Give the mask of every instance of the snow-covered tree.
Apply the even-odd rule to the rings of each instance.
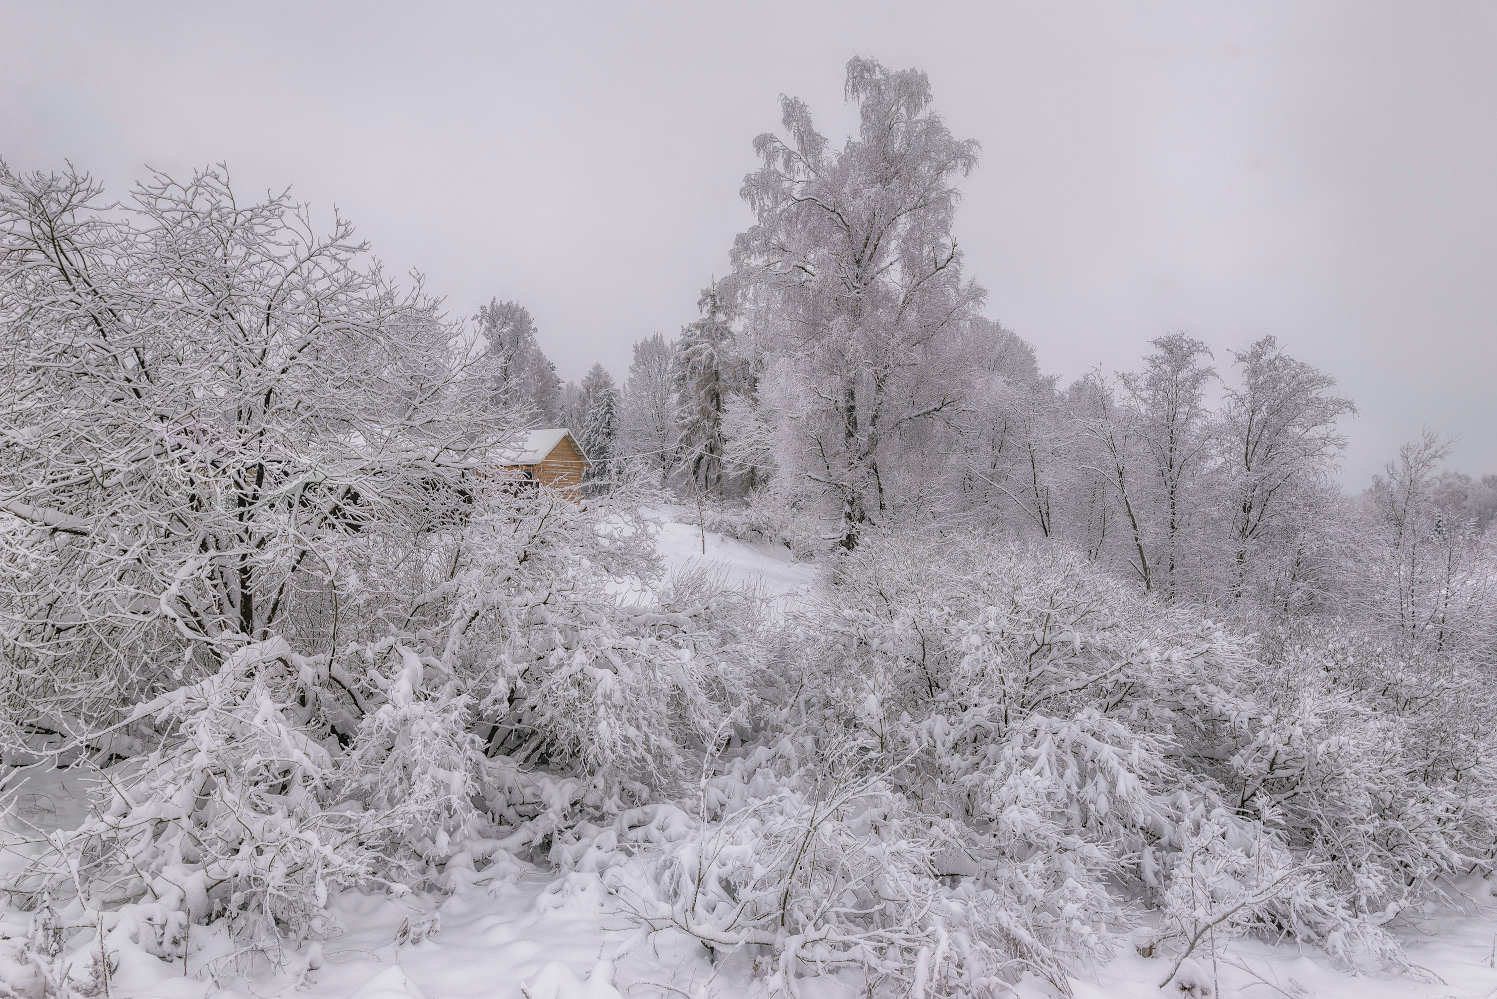
[[[599,363],[595,363],[581,381],[580,386],[584,416],[602,392],[607,391],[616,391],[616,384],[611,374]]]
[[[617,446],[619,427],[619,407],[618,394],[612,386],[597,389],[588,411],[579,442],[590,463],[587,470],[590,478],[607,477],[613,469],[614,459],[618,453]]]
[[[695,479],[699,488],[712,495],[721,495],[724,477],[723,457],[726,450],[723,423],[731,394],[745,388],[742,363],[733,353],[733,336],[715,285],[705,290],[698,304],[702,314],[698,320],[683,327],[675,360],[674,375],[680,404],[679,437],[689,474]]]
[[[1184,554],[1182,548],[1189,543],[1187,520],[1204,512],[1200,484],[1209,454],[1208,413],[1205,403],[1205,387],[1215,375],[1214,369],[1201,360],[1211,355],[1206,344],[1178,332],[1152,341],[1155,351],[1146,358],[1144,371],[1122,376],[1121,381],[1127,395],[1128,407],[1117,415],[1132,420],[1158,495],[1159,553],[1155,560],[1159,576],[1158,585],[1167,601],[1179,597],[1179,580]]]
[[[874,60],[854,58],[847,65],[846,96],[860,110],[860,132],[838,151],[814,128],[808,107],[791,97],[781,99],[787,139],[765,134],[754,143],[764,165],[745,179],[743,195],[756,216],[755,225],[737,237],[732,253],[734,272],[723,284],[755,341],[774,354],[792,357],[809,405],[797,415],[796,447],[779,464],[799,487],[817,489],[841,515],[840,542],[850,548],[866,523],[884,518],[892,504],[886,480],[902,444],[922,423],[956,406],[957,396],[939,361],[949,340],[971,319],[984,293],[961,277],[961,254],[952,235],[958,181],[977,165],[977,143],[957,140],[934,110],[928,78],[918,70],[890,71]]]
[[[561,388],[559,396],[557,424],[580,433],[580,428],[585,423],[586,411],[581,386],[575,381],[568,381]]]
[[[1493,522],[1497,522],[1497,474],[1487,474],[1478,479],[1463,473],[1448,470],[1441,473],[1433,487],[1433,501],[1447,512],[1453,521],[1467,526],[1478,534],[1484,533]]]
[[[1449,455],[1451,444],[1426,430],[1420,441],[1403,445],[1397,460],[1389,462],[1366,493],[1378,545],[1364,546],[1360,554],[1365,569],[1366,600],[1359,608],[1371,619],[1385,623],[1407,647],[1442,652],[1497,638],[1489,619],[1497,600],[1497,564],[1462,496],[1453,491],[1451,480],[1437,473],[1438,467]]]
[[[1071,409],[1080,436],[1091,444],[1081,460],[1084,468],[1106,485],[1106,504],[1103,508],[1101,538],[1094,549],[1100,554],[1105,544],[1107,506],[1111,507],[1118,527],[1113,533],[1123,539],[1118,545],[1122,552],[1120,561],[1146,592],[1152,592],[1155,584],[1154,537],[1149,520],[1147,471],[1140,461],[1137,421],[1125,410],[1120,411],[1113,387],[1101,373],[1094,373],[1075,386]]]
[[[658,470],[663,480],[677,464],[679,443],[679,410],[674,373],[676,346],[658,333],[634,343],[634,355],[622,395],[619,420],[618,448],[621,454],[637,456],[637,464]]]
[[[554,424],[560,416],[561,384],[552,364],[539,346],[535,324],[528,311],[516,301],[500,302],[496,299],[481,308],[474,318],[477,330],[487,343],[491,359],[493,390],[497,404],[509,410],[517,410],[528,406],[541,424]]]
[[[402,293],[361,258],[350,224],[338,217],[319,235],[305,211],[282,195],[258,204],[238,203],[222,170],[206,170],[183,182],[158,174],[137,188],[121,213],[106,212],[100,189],[84,175],[0,174],[0,318],[4,355],[0,409],[0,507],[9,521],[0,533],[0,618],[12,663],[11,706],[32,723],[70,732],[199,669],[213,669],[236,649],[277,634],[317,644],[326,638],[300,614],[335,600],[337,566],[349,550],[416,541],[467,516],[473,474],[515,423],[487,397],[488,368],[420,289]]]
[[[1228,387],[1217,430],[1222,469],[1227,481],[1228,537],[1233,563],[1231,593],[1242,594],[1251,559],[1294,489],[1329,473],[1346,444],[1336,422],[1356,409],[1349,400],[1327,394],[1336,380],[1311,366],[1286,355],[1274,337],[1267,336],[1234,355],[1234,366],[1240,369],[1241,384]]]

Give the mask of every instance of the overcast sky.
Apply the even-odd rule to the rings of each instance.
[[[834,138],[855,126],[842,103],[843,66],[853,53],[926,70],[953,133],[983,143],[982,167],[965,183],[957,230],[971,272],[991,291],[987,311],[1037,346],[1042,367],[1069,376],[1135,366],[1149,339],[1179,328],[1211,344],[1225,369],[1232,350],[1271,332],[1295,355],[1331,372],[1362,411],[1348,426],[1347,485],[1359,488],[1399,444],[1426,426],[1461,436],[1453,464],[1471,473],[1497,472],[1497,3],[983,3],[383,4],[0,3],[0,152],[12,169],[58,169],[69,158],[120,192],[149,165],[174,173],[225,160],[243,190],[286,187],[319,210],[342,209],[392,270],[419,269],[459,316],[495,296],[524,302],[563,378],[577,378],[597,359],[621,378],[634,340],[693,320],[698,289],[727,268],[726,248],[750,219],[737,194],[756,133],[779,128],[777,95],[801,96]]]

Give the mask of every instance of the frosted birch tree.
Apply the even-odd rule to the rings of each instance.
[[[1091,442],[1090,454],[1084,459],[1086,469],[1106,483],[1126,540],[1122,560],[1147,594],[1154,589],[1155,581],[1150,554],[1154,547],[1142,485],[1136,422],[1126,410],[1120,411],[1111,385],[1103,375],[1094,372],[1078,388],[1072,413],[1082,436]]]
[[[639,464],[658,470],[662,478],[667,477],[678,461],[679,433],[679,406],[673,370],[677,353],[675,344],[666,341],[660,333],[635,342],[633,349],[633,357],[622,395],[619,429],[619,450],[622,455],[636,456]]]
[[[1227,479],[1229,514],[1228,541],[1234,566],[1230,591],[1240,597],[1245,587],[1249,561],[1294,487],[1330,472],[1347,442],[1337,426],[1339,418],[1356,411],[1352,401],[1328,394],[1336,379],[1285,354],[1275,338],[1268,335],[1233,356],[1242,383],[1228,388],[1217,426],[1222,471]]]
[[[1206,344],[1178,332],[1152,341],[1155,351],[1146,357],[1143,371],[1121,376],[1130,412],[1118,414],[1124,419],[1131,419],[1157,488],[1160,551],[1155,561],[1161,578],[1157,581],[1167,601],[1178,597],[1182,545],[1187,543],[1186,522],[1199,505],[1201,497],[1195,494],[1209,454],[1208,411],[1205,402],[1205,387],[1215,375],[1214,369],[1201,361],[1211,354]],[[1122,483],[1121,468],[1116,478]]]
[[[732,253],[734,272],[725,283],[752,333],[772,352],[792,358],[814,404],[805,411],[796,437],[802,444],[780,464],[803,485],[819,489],[841,513],[840,544],[852,548],[865,524],[881,520],[890,508],[886,474],[905,433],[958,403],[951,385],[930,373],[948,338],[973,317],[985,293],[961,275],[962,256],[951,231],[959,195],[955,184],[977,165],[977,143],[956,139],[933,108],[927,75],[917,70],[890,71],[876,61],[856,58],[847,63],[846,96],[860,111],[860,133],[837,150],[815,129],[808,106],[794,98],[781,98],[786,138],[766,133],[754,142],[763,167],[746,177],[742,194],[756,215],[755,225],[737,237]]]
[[[1427,430],[1419,441],[1405,444],[1364,495],[1371,505],[1381,542],[1367,573],[1371,601],[1363,609],[1372,619],[1381,619],[1408,646],[1443,652],[1471,639],[1493,637],[1488,617],[1497,588],[1491,546],[1482,544],[1476,520],[1447,491],[1441,491],[1442,479],[1436,469],[1450,454],[1452,443]]]

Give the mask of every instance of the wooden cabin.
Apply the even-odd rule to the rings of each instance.
[[[584,467],[589,463],[577,442],[566,428],[531,430],[526,439],[501,454],[500,462],[505,471],[512,473],[521,482],[532,482],[568,492],[575,498],[579,498]]]

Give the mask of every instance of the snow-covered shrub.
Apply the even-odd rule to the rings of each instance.
[[[387,877],[394,871],[413,881],[426,877],[425,865],[448,860],[454,847],[482,832],[475,803],[484,785],[485,770],[481,742],[470,730],[472,700],[450,679],[431,692],[423,687],[427,668],[416,653],[396,645],[400,666],[385,688],[386,701],[363,718],[341,774],[344,794],[372,815],[398,817],[398,823],[388,825],[381,842]]]
[[[1171,967],[1161,986],[1180,975],[1195,955],[1215,953],[1238,936],[1256,932],[1275,938],[1286,935],[1317,943],[1332,957],[1351,967],[1362,956],[1399,968],[1407,968],[1398,944],[1369,921],[1349,915],[1344,898],[1324,882],[1319,866],[1295,857],[1276,836],[1218,806],[1208,813],[1199,807],[1183,825],[1177,851],[1163,856],[1166,876],[1148,879],[1163,888],[1152,899],[1158,915],[1157,925],[1139,949],[1142,954],[1172,957]]]
[[[670,926],[691,934],[715,951],[746,950],[768,964],[772,979],[781,985],[803,974],[825,974],[851,968],[875,974],[908,974],[922,945],[934,942],[933,908],[944,909],[935,875],[935,843],[918,817],[910,823],[903,798],[876,780],[853,781],[838,788],[780,789],[721,816],[681,849],[666,852],[657,873],[661,888],[656,906],[641,913],[652,928]]]
[[[652,588],[659,583],[651,540],[641,522],[612,516],[603,521],[557,494],[544,491],[504,503],[483,504],[422,581],[427,590],[414,599],[405,633],[476,699],[472,724],[490,756],[503,755],[516,763],[587,775],[602,798],[626,797],[640,803],[667,789],[681,787],[700,773],[697,757],[745,695],[754,656],[721,648],[713,622],[717,604],[732,605],[732,598],[707,589],[677,596],[664,591],[652,606],[621,602],[613,593],[624,579]]]
[[[70,926],[124,920],[166,957],[189,922],[224,921],[243,947],[261,952],[336,930],[324,902],[339,888],[449,887],[451,871],[512,849],[544,852],[570,826],[691,789],[708,755],[744,715],[761,662],[751,603],[702,587],[633,600],[660,585],[650,537],[620,506],[636,499],[626,483],[584,509],[563,493],[513,489],[497,456],[522,423],[492,399],[491,357],[420,292],[401,293],[363,260],[346,221],[319,237],[304,210],[283,197],[241,205],[220,170],[181,183],[157,176],[112,215],[87,177],[14,176],[0,167],[0,327],[5,354],[0,415],[0,733],[9,762],[59,761],[97,768],[95,811],[78,829],[7,837],[31,861],[2,887],[37,912],[58,911]]]
[[[70,918],[128,903],[155,902],[197,921],[225,917],[248,939],[265,945],[283,933],[299,939],[333,930],[323,906],[329,889],[356,884],[374,874],[376,835],[401,821],[398,815],[367,813],[358,807],[338,807],[334,752],[315,738],[307,721],[317,712],[316,664],[291,652],[282,640],[240,649],[214,676],[137,705],[131,716],[148,722],[163,735],[153,752],[102,772],[96,785],[95,812],[77,829],[34,840],[32,865],[6,887],[36,907],[56,905]]]
[[[323,904],[338,889],[445,887],[444,865],[466,854],[464,865],[503,850],[541,848],[578,821],[687,791],[701,774],[700,762],[733,728],[757,661],[756,602],[691,580],[645,607],[619,603],[606,589],[626,575],[656,583],[638,526],[599,520],[550,490],[516,498],[498,489],[475,491],[475,512],[467,523],[386,577],[362,575],[367,593],[347,629],[357,634],[386,622],[387,636],[318,655],[300,654],[281,638],[245,645],[212,676],[141,701],[117,724],[146,749],[100,770],[94,814],[80,828],[13,844],[32,853],[32,865],[5,887],[38,907],[59,904],[72,920],[131,905],[161,905],[175,925],[224,919],[246,945],[274,954],[283,941],[322,936],[338,930]],[[405,589],[417,580],[426,587],[412,598]]]
[[[674,849],[672,925],[706,939],[726,914],[753,923],[742,874],[704,873],[699,851],[735,841],[740,825],[753,825],[745,840],[775,841],[767,810],[830,861],[870,832],[869,808],[852,809],[847,788],[877,788],[878,809],[910,845],[903,884],[919,886],[933,914],[955,905],[969,922],[960,938],[1005,941],[986,957],[943,950],[942,983],[953,994],[972,994],[982,979],[1013,981],[1024,969],[1063,982],[1061,969],[1108,955],[1135,921],[1134,904],[1185,914],[1185,896],[1210,880],[1213,904],[1234,910],[1208,943],[1225,943],[1235,928],[1292,933],[1346,958],[1359,951],[1397,962],[1396,949],[1317,867],[1318,857],[1295,850],[1271,814],[1233,806],[1229,785],[1193,759],[1194,737],[1209,699],[1250,661],[1250,645],[1187,611],[1159,608],[1059,546],[1022,550],[983,537],[955,540],[907,535],[865,536],[855,552],[839,556],[819,597],[799,618],[775,660],[784,664],[780,683],[793,697],[759,715],[761,745],[796,746],[773,767],[751,753],[723,765],[754,793],[727,793],[711,779],[705,786],[707,826],[725,794],[721,823],[689,850]],[[869,942],[888,929],[877,922],[911,910],[891,889],[854,903],[802,909],[806,938],[860,941],[839,959],[865,959],[865,972],[915,984],[917,955],[940,923],[901,924],[914,950],[880,951]],[[1157,947],[1180,956],[1199,945],[1197,926],[1168,915]],[[786,871],[768,862],[754,868],[753,885],[777,880],[784,899],[803,891]],[[713,915],[693,923],[680,899]],[[935,975],[932,948],[919,975]]]
[[[973,883],[956,884],[945,868],[954,834],[950,821],[921,812],[881,773],[868,771],[859,746],[846,742],[837,753],[788,739],[776,745],[760,745],[733,759],[726,771],[705,780],[693,813],[673,806],[652,806],[623,813],[607,826],[579,826],[580,837],[555,852],[564,869],[598,872],[649,932],[676,931],[695,937],[719,962],[736,962],[776,994],[795,995],[799,978],[849,973],[875,987],[899,986],[900,994],[1007,996],[1007,984],[1028,971],[1066,990],[1064,970],[1019,914],[1011,913],[993,890]]]
[[[1104,709],[1126,693],[1149,649],[1122,589],[1060,551],[1022,556],[993,543],[883,538],[867,540],[838,564],[836,580],[803,628],[798,660],[809,663],[801,680],[816,694],[814,730],[851,733],[866,754],[885,763],[894,781],[920,813],[949,822],[946,872],[994,896],[981,910],[1021,927],[1049,964],[1100,957],[1114,946],[1120,914],[1107,886],[1124,872],[1126,856],[1170,838],[1183,810],[1167,793],[1182,782],[1158,738],[1131,730]]]
[[[1172,945],[1175,953],[1170,979],[1198,948],[1209,952],[1260,923],[1267,905],[1290,895],[1295,871],[1287,852],[1277,848],[1265,837],[1243,837],[1241,825],[1220,808],[1188,828],[1177,853],[1170,859],[1168,880],[1158,897],[1159,927],[1140,951],[1150,955],[1162,945]]]
[[[61,991],[57,986],[56,975],[45,956],[37,953],[28,941],[12,939],[0,942],[0,986],[8,999],[45,999],[48,990],[55,994]]]
[[[33,863],[6,887],[35,906],[59,905],[70,918],[127,904],[157,904],[181,923],[227,919],[235,934],[264,950],[278,949],[281,939],[303,940],[339,929],[323,906],[332,890],[383,885],[405,891],[404,881],[425,879],[427,863],[447,859],[450,844],[477,833],[473,803],[482,763],[476,738],[465,731],[461,697],[425,697],[415,654],[401,649],[387,701],[365,718],[349,750],[344,752],[327,721],[328,663],[294,654],[282,639],[241,648],[214,676],[136,706],[131,716],[155,729],[157,749],[100,772],[94,788],[95,812],[82,826],[23,844]]]
[[[1453,657],[1407,656],[1361,632],[1318,628],[1277,650],[1271,661],[1242,657],[1228,670],[1204,670],[1183,701],[1175,726],[1187,757],[1223,789],[1223,798],[1237,813],[1258,817],[1308,863],[1312,863],[1353,912],[1383,923],[1408,904],[1439,890],[1440,879],[1491,867],[1497,832],[1497,772],[1492,768],[1493,703],[1483,676]]]

